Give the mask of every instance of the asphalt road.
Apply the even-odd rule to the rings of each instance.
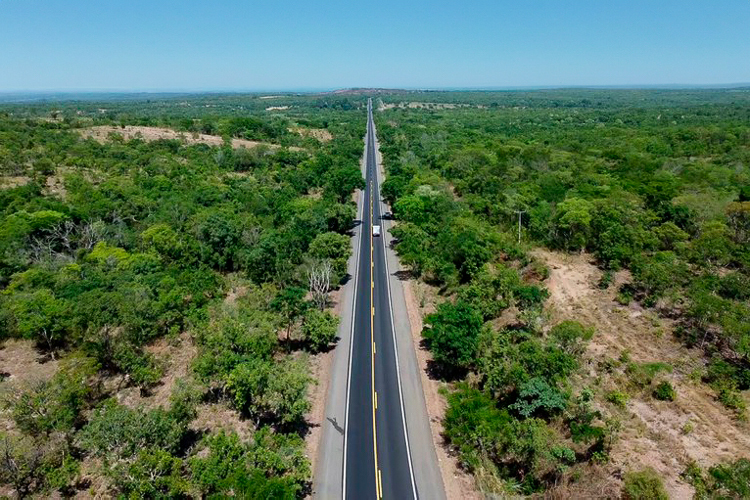
[[[358,499],[397,499],[418,498],[412,463],[409,452],[398,361],[395,340],[384,236],[372,237],[372,225],[382,225],[371,102],[368,111],[368,130],[365,177],[367,185],[365,191],[362,218],[362,237],[359,248],[359,263],[356,277],[355,304],[347,396],[348,411],[345,426],[343,490],[345,498]]]

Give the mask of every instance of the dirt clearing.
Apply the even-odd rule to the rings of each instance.
[[[331,141],[333,139],[333,135],[329,131],[325,129],[309,128],[299,127],[289,128],[290,131],[298,134],[303,137],[311,137],[319,141],[319,142],[324,143]]]
[[[122,127],[112,126],[95,126],[79,130],[83,138],[91,138],[102,144],[110,141],[110,134],[120,135],[124,140],[141,139],[147,142],[162,140],[179,140],[189,145],[196,144],[206,144],[212,146],[220,146],[224,145],[224,139],[220,136],[204,134],[181,132],[166,128],[141,126],[126,126]],[[253,148],[262,145],[273,148],[278,148],[282,146],[256,141],[233,138],[230,145],[234,148]],[[290,147],[291,150],[300,150],[302,148]]]
[[[604,291],[596,286],[602,273],[593,263],[592,255],[569,255],[537,249],[534,254],[550,267],[550,276],[546,284],[550,294],[547,305],[551,325],[568,318],[595,328],[596,332],[587,349],[584,361],[584,375],[575,385],[588,385],[600,395],[612,390],[625,391],[622,373],[601,368],[603,362],[620,359],[624,352],[634,362],[662,362],[670,364],[673,371],[659,375],[674,386],[677,396],[673,403],[653,399],[649,390],[629,391],[629,399],[623,409],[617,409],[607,403],[601,402],[602,408],[622,421],[622,429],[611,455],[611,462],[606,467],[612,476],[619,477],[626,471],[651,466],[662,476],[671,498],[691,498],[693,489],[679,477],[691,460],[704,467],[750,455],[750,436],[746,424],[737,421],[730,412],[718,402],[712,390],[693,375],[703,369],[704,363],[701,353],[687,348],[674,338],[672,322],[635,303],[625,307],[615,301],[618,286],[629,280],[628,272],[617,272],[614,284]]]

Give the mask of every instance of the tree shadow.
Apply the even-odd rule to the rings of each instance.
[[[414,277],[414,273],[410,270],[401,270],[394,272],[393,275],[394,276],[401,281],[406,281],[410,280]]]
[[[453,367],[431,359],[427,361],[426,372],[429,378],[432,380],[448,382],[452,382],[463,379],[469,371],[465,369]],[[429,351],[429,344],[428,339],[421,339],[419,344],[421,349]]]
[[[332,425],[337,432],[343,436],[345,431],[343,427],[344,426],[339,425],[335,418],[327,417],[327,419]]]

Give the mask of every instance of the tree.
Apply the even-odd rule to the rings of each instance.
[[[729,236],[729,231],[727,226],[721,222],[715,221],[706,223],[703,227],[698,237],[692,241],[691,248],[691,256],[693,261],[700,265],[724,265],[728,260],[733,246]]]
[[[427,326],[423,329],[422,335],[428,342],[435,361],[450,372],[468,369],[475,363],[479,336],[482,329],[483,322],[481,314],[475,309],[466,303],[460,301],[455,304],[445,302],[439,305],[436,312],[429,315],[424,319]]]
[[[333,266],[334,276],[334,283],[339,283],[343,277],[347,275],[347,263],[352,251],[350,237],[333,232],[319,234],[310,242],[309,252],[312,257],[322,260],[329,260]]]
[[[54,359],[54,349],[62,343],[64,331],[63,322],[66,306],[62,300],[56,298],[49,289],[39,289],[32,292],[19,294],[12,299],[11,310],[15,321],[16,329],[21,336],[46,346]]]
[[[594,332],[594,328],[586,328],[580,322],[568,320],[560,323],[553,327],[550,331],[550,337],[562,350],[569,354],[579,356],[585,348],[585,343],[592,338]]]
[[[301,422],[309,408],[309,403],[306,396],[309,377],[302,363],[292,361],[278,362],[259,360],[250,360],[236,366],[228,378],[227,389],[233,394],[236,407],[254,419],[257,423],[267,421],[283,424],[295,424]]]
[[[304,300],[306,292],[303,288],[292,286],[286,288],[280,292],[270,305],[273,310],[281,314],[285,321],[286,325],[286,339],[290,340],[291,329],[296,322],[302,315],[306,309],[307,305]]]
[[[328,227],[329,231],[345,234],[349,232],[353,226],[356,213],[356,206],[348,201],[347,203],[336,203],[329,205],[326,211],[326,215],[328,222]]]
[[[325,191],[340,203],[345,203],[351,199],[352,193],[355,189],[364,189],[366,185],[359,168],[351,166],[337,168],[328,172],[326,179]]]
[[[322,312],[328,301],[328,293],[331,288],[331,277],[333,273],[333,267],[330,260],[323,260],[310,265],[307,272],[308,278],[309,289],[312,295],[313,301]]]
[[[305,315],[302,326],[303,336],[306,343],[315,351],[320,351],[325,350],[329,344],[335,340],[339,322],[339,318],[326,311],[322,311],[315,309],[310,309]]]
[[[586,200],[579,198],[572,197],[565,200],[558,205],[556,223],[562,234],[566,248],[584,250],[588,242],[594,206]]]

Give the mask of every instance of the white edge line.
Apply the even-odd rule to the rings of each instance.
[[[354,288],[352,298],[352,309],[350,335],[349,342],[350,342],[349,353],[346,396],[344,427],[344,447],[343,462],[342,485],[342,499],[346,498],[346,479],[347,461],[348,439],[348,424],[350,395],[351,375],[352,359],[354,339],[354,333],[356,310],[358,281],[359,275],[359,267],[363,230],[363,223],[360,224],[359,240],[356,250],[357,254],[356,258]],[[358,208],[359,221],[363,222],[364,208],[364,192],[360,191],[361,202]],[[369,138],[369,134],[367,132],[365,142],[365,166],[367,161],[367,149]]]
[[[389,315],[392,327],[392,331],[394,350],[394,354],[396,365],[396,371],[398,383],[400,406],[407,456],[414,500],[418,498],[416,488],[411,455],[407,428],[406,424],[400,373],[400,368],[398,358],[398,354],[396,332],[393,316],[393,309],[390,278],[391,278],[388,265],[388,255],[384,237],[380,239],[383,246],[386,271],[386,277],[389,306],[390,306]],[[375,162],[376,176],[379,175],[378,160],[378,142],[375,140]],[[379,189],[379,180],[378,183],[378,201],[381,206],[383,205],[380,198]],[[374,132],[374,121],[373,119],[373,134]]]

